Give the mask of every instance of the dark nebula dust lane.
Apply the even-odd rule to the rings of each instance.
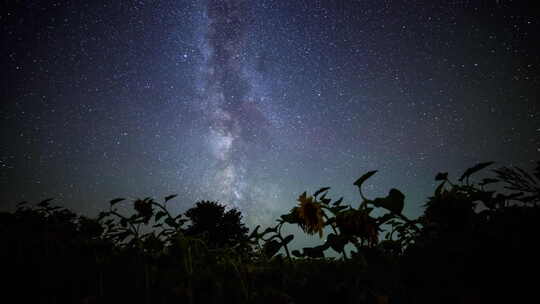
[[[247,1],[209,1],[204,8],[201,35],[202,70],[200,71],[201,87],[199,88],[201,103],[204,107],[202,114],[208,121],[207,144],[212,153],[214,165],[210,167],[209,174],[205,177],[206,185],[218,199],[241,210],[247,214],[254,203],[262,204],[251,193],[254,185],[248,185],[251,171],[251,166],[257,162],[256,151],[268,150],[270,140],[265,115],[261,110],[259,104],[264,96],[256,88],[255,80],[249,77],[249,55],[246,48],[250,31],[250,13]]]
[[[461,1],[412,3],[408,1],[143,1],[129,2],[9,1],[1,12],[2,66],[0,117],[0,208],[10,209],[22,200],[35,201],[50,197],[78,211],[94,214],[107,206],[108,200],[117,197],[161,197],[175,193],[179,194],[171,208],[181,212],[199,200],[217,200],[242,211],[249,224],[268,223],[291,208],[300,193],[331,185],[331,195],[355,202],[358,197],[352,182],[368,170],[380,170],[366,185],[367,196],[382,195],[394,186],[406,194],[406,213],[417,215],[434,186],[433,178],[438,171],[448,171],[454,178],[475,163],[492,160],[502,164],[531,168],[540,154],[540,111],[538,99],[540,56],[538,11],[524,3],[509,1]]]

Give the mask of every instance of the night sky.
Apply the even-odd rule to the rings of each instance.
[[[384,195],[394,186],[406,194],[406,213],[416,217],[435,185],[434,177],[438,171],[449,171],[453,179],[478,161],[495,161],[500,165],[518,165],[528,169],[540,156],[540,59],[538,10],[510,1],[218,1],[140,1],[4,1],[1,13],[0,208],[7,209],[24,200],[36,202],[53,196],[58,204],[92,215],[107,207],[110,198],[161,197],[178,193],[170,208],[180,213],[198,200],[218,200],[242,211],[249,225],[272,222],[278,215],[289,211],[300,193],[331,185],[330,197],[345,196],[346,201],[355,204],[360,198],[352,182],[368,170],[380,170],[366,185],[367,196]]]

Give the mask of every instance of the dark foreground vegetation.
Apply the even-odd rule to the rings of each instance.
[[[21,203],[15,212],[0,213],[0,267],[2,275],[2,301],[12,298],[14,303],[292,303],[300,304],[327,303],[514,303],[537,294],[538,226],[540,222],[540,164],[530,173],[518,168],[502,168],[491,171],[485,179],[472,177],[492,163],[483,163],[469,169],[456,181],[449,180],[447,173],[439,173],[435,179],[440,183],[426,203],[423,215],[413,220],[403,215],[404,196],[398,189],[391,189],[386,197],[368,199],[362,192],[362,184],[376,172],[367,172],[354,183],[360,191],[360,202],[350,204],[329,197],[329,188],[322,188],[312,194],[304,193],[299,196],[297,205],[278,219],[274,227],[257,228],[250,232],[241,222],[241,214],[213,202],[200,202],[183,214],[171,214],[166,207],[174,196],[167,196],[162,203],[149,198],[128,202],[122,199],[111,200],[110,209],[93,218],[81,216],[45,200],[35,206]],[[283,225],[298,225],[305,233],[321,235],[321,245],[298,250],[288,248],[294,235],[282,235]],[[338,258],[324,257],[332,251],[338,252]]]

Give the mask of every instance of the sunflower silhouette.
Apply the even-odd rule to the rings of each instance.
[[[323,215],[323,211],[321,207],[321,203],[315,201],[312,196],[307,196],[306,191],[298,197],[299,206],[295,210],[300,221],[299,225],[303,230],[305,232],[312,235],[318,232],[320,237],[322,238],[323,232],[324,222]]]

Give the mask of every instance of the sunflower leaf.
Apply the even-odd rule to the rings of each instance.
[[[169,195],[164,198],[165,199],[165,203],[166,202],[176,197],[177,196],[179,195],[176,194],[171,194],[173,195]]]
[[[322,188],[321,188],[314,193],[313,196],[315,197],[323,192],[324,192],[330,189],[330,187],[324,187]]]
[[[460,182],[469,177],[473,174],[493,164],[495,162],[491,161],[489,162],[480,163],[472,167],[467,169],[460,178],[459,180]]]
[[[395,214],[399,214],[403,211],[404,205],[404,200],[405,196],[398,190],[394,188],[392,188],[389,193],[387,197],[383,198],[377,198],[371,202],[375,207],[381,207],[386,209]]]
[[[372,176],[378,171],[376,170],[372,170],[374,171],[370,171],[361,176],[361,177],[354,182],[354,185],[358,186],[360,188],[364,182]]]
[[[110,204],[110,206],[112,206],[126,199],[122,198],[117,198],[115,199],[114,199],[109,202]]]

